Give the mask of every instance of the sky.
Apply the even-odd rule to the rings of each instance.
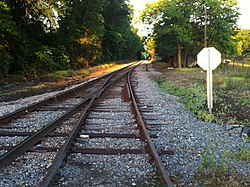
[[[239,0],[239,13],[242,14],[238,22],[238,26],[242,29],[250,29],[250,0]],[[145,8],[146,1],[150,3],[156,1],[158,0],[130,0],[131,4],[133,4],[135,9],[137,10],[141,10],[141,9]]]
[[[239,3],[240,1],[239,8],[240,8],[239,11],[242,15],[240,17],[238,24],[240,28],[245,29],[250,29],[250,0],[240,0]]]

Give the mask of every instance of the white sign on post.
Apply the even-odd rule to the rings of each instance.
[[[215,70],[221,62],[221,53],[213,47],[207,47],[209,48],[204,48],[198,53],[197,58],[197,64],[203,69],[207,71],[207,95],[208,107],[210,114],[212,111],[213,106],[212,87],[212,70]]]

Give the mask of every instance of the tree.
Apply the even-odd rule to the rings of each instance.
[[[68,53],[73,64],[78,67],[87,66],[96,62],[101,58],[102,54],[102,49],[101,45],[104,32],[104,22],[102,14],[102,0],[86,0],[82,1],[76,0],[71,0],[67,2],[69,8],[66,17],[60,23],[60,29],[59,27],[60,35],[60,39],[66,47]]]
[[[237,30],[237,33],[234,38],[235,42],[235,44],[237,47],[237,53],[239,56],[250,53],[250,30],[245,29],[243,30]]]
[[[68,68],[82,67],[118,59],[128,59],[133,58],[142,47],[139,37],[133,31],[130,24],[131,18],[131,12],[126,0],[39,0],[35,1],[27,0],[4,0],[0,2],[0,49],[1,65],[0,69],[1,75],[5,75],[19,73],[24,73],[28,75],[51,72],[57,70]]]
[[[13,58],[12,54],[15,50],[15,44],[14,41],[16,40],[14,39],[19,37],[19,32],[18,32],[15,24],[12,20],[10,12],[10,9],[8,8],[6,3],[1,1],[0,4],[0,51],[0,65],[1,63],[0,70],[0,78],[4,76],[8,75],[12,60],[13,60]]]
[[[223,53],[233,53],[234,51],[233,42],[231,37],[233,34],[236,27],[236,22],[238,18],[237,7],[237,0],[209,0],[205,1],[185,0],[162,0],[148,5],[142,15],[142,21],[145,23],[154,25],[154,31],[151,37],[155,38],[157,52],[162,56],[176,56],[177,52],[178,52],[180,58],[180,51],[185,50],[184,60],[184,66],[186,63],[186,56],[189,54],[197,54],[204,46],[204,24],[205,20],[204,9],[206,5],[207,11],[207,40],[208,46],[214,46]],[[178,65],[180,68],[181,64],[179,61]]]
[[[9,65],[9,70],[8,74],[11,73],[26,72],[26,74],[35,73],[39,71],[45,71],[54,69],[56,68],[50,68],[56,64],[47,64],[53,56],[51,53],[53,48],[50,43],[54,43],[52,38],[51,37],[56,30],[59,19],[60,20],[64,10],[64,1],[44,1],[40,0],[35,2],[27,0],[20,0],[16,1],[10,0],[5,0],[4,3],[8,9],[9,21],[12,22],[18,35],[9,39],[9,43],[13,44],[11,54],[11,59]],[[44,54],[44,58],[40,58],[42,53]],[[51,38],[51,42],[47,40]],[[7,41],[5,38],[4,40],[6,43]],[[0,31],[2,35],[3,31]],[[51,67],[48,69],[45,67]],[[42,61],[38,61],[42,59]]]
[[[136,56],[136,54],[142,47],[139,37],[132,31],[131,24],[131,19],[130,14],[131,16],[132,11],[125,0],[105,0],[103,14],[105,22],[105,33],[103,39],[103,50],[104,56],[106,60],[129,59]]]

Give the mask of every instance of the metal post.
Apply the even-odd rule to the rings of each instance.
[[[210,49],[208,49],[208,62],[207,77],[207,94],[208,108],[210,113],[212,113],[213,104],[212,89],[212,70],[210,66]]]

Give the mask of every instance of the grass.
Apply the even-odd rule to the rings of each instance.
[[[240,90],[244,89],[245,85],[246,78],[242,77],[230,77],[232,76],[224,78],[224,80],[222,84],[222,88],[226,89],[224,90],[240,89]]]
[[[243,66],[241,62],[237,62],[239,63],[222,64],[220,65],[219,70],[223,71],[234,72],[241,73],[245,73],[250,74],[250,64],[248,63],[244,63]]]
[[[241,146],[239,150],[236,152],[235,152],[228,150],[224,150],[224,154],[230,158],[234,160],[250,161],[250,149],[248,147],[242,146]]]
[[[51,73],[48,74],[49,77],[57,79],[61,79],[67,77],[80,75],[82,76],[86,76],[92,73],[93,72],[101,71],[109,69],[117,65],[113,64],[115,63],[112,63],[108,64],[104,64],[87,69],[74,70],[70,69],[68,70],[64,70],[58,71]]]
[[[250,98],[250,81],[249,74],[244,72],[237,73],[237,72],[226,71],[221,68],[213,72],[213,98],[214,102],[213,113],[209,113],[207,107],[206,73],[199,68],[177,68],[177,69],[165,72],[164,72],[163,76],[154,79],[160,86],[163,91],[168,93],[179,97],[179,101],[185,104],[187,110],[191,110],[198,118],[207,122],[227,123],[230,124],[235,123],[248,125],[250,119],[247,117],[250,111],[250,104],[249,106]],[[160,71],[163,69],[161,65]]]
[[[59,79],[60,79],[71,76],[80,75],[85,76],[90,74],[90,71],[86,69],[83,69],[75,71],[70,69],[69,70],[65,70],[57,71],[53,73],[49,73],[48,76],[52,78]]]
[[[183,72],[196,72],[200,70],[200,68],[176,68],[176,71]]]
[[[158,78],[159,79],[154,79],[160,86],[161,89],[166,92],[172,95],[179,96],[180,98],[179,100],[184,103],[187,109],[192,111],[197,115],[199,119],[205,120],[207,122],[212,122],[215,120],[215,116],[212,114],[206,111],[205,104],[206,106],[206,97],[207,99],[206,92],[206,88],[201,84],[197,82],[189,86],[181,86],[176,83],[168,81],[164,79]]]
[[[26,92],[30,92],[32,90],[40,90],[45,89],[49,90],[60,86],[67,86],[69,82],[73,82],[79,80],[81,80],[88,76],[90,78],[92,78],[117,69],[125,65],[126,64],[122,64],[108,63],[109,64],[104,64],[86,69],[74,70],[71,69],[67,70],[55,71],[57,72],[50,73],[46,75],[40,76],[35,77],[31,76],[26,79],[26,77],[22,76],[13,76],[6,78],[0,80],[0,84],[4,85],[3,86],[3,89],[0,89],[0,97],[2,98],[19,94]],[[21,83],[15,86],[15,82]]]
[[[250,105],[250,98],[248,97],[249,98],[241,97],[239,101],[244,104]]]
[[[193,68],[189,68],[170,70],[164,70],[164,66],[161,64],[157,67],[163,74],[154,79],[163,91],[179,97],[179,101],[185,104],[187,110],[191,110],[198,118],[208,122],[243,124],[249,125],[249,117],[244,117],[249,114],[250,107],[249,105],[250,97],[250,81],[249,74],[245,72],[233,72],[220,69],[213,72],[214,104],[213,112],[212,114],[207,111],[207,106],[206,99],[207,101],[206,84],[206,72],[200,70],[202,69]],[[233,187],[242,186],[242,182],[247,181],[243,177],[236,173],[235,169],[230,167],[230,158],[233,159],[249,162],[250,156],[250,152],[249,148],[242,146],[237,152],[218,150],[220,153],[215,152],[216,143],[221,140],[209,138],[207,145],[204,151],[201,155],[199,163],[199,171],[196,177],[201,181],[203,186],[216,186]],[[243,119],[238,118],[238,114],[242,115]]]
[[[83,75],[83,76],[91,74],[90,73],[90,71],[86,69],[81,69],[83,70],[79,70],[74,73],[78,75]]]
[[[245,180],[233,170],[235,169],[230,168],[230,165],[224,160],[228,157],[236,160],[240,159],[249,161],[250,157],[249,156],[250,152],[249,148],[244,147],[244,146],[240,148],[239,152],[235,153],[232,152],[227,150],[223,150],[221,155],[220,156],[215,154],[216,142],[214,142],[219,140],[213,140],[210,138],[207,143],[207,144],[206,148],[204,152],[201,156],[199,164],[199,172],[197,176],[197,178],[201,181],[202,181],[205,186],[214,186],[233,187],[242,186],[241,182]]]
[[[205,151],[203,155],[201,157],[199,164],[199,172],[203,174],[208,176],[208,175],[212,176],[214,174],[225,174],[227,171],[229,167],[224,161],[223,157],[219,158],[218,159],[216,155],[214,152],[215,148],[210,145]]]
[[[60,70],[62,71],[58,71],[51,73],[49,73],[48,76],[52,78],[59,79],[72,75],[74,71],[72,70]]]

